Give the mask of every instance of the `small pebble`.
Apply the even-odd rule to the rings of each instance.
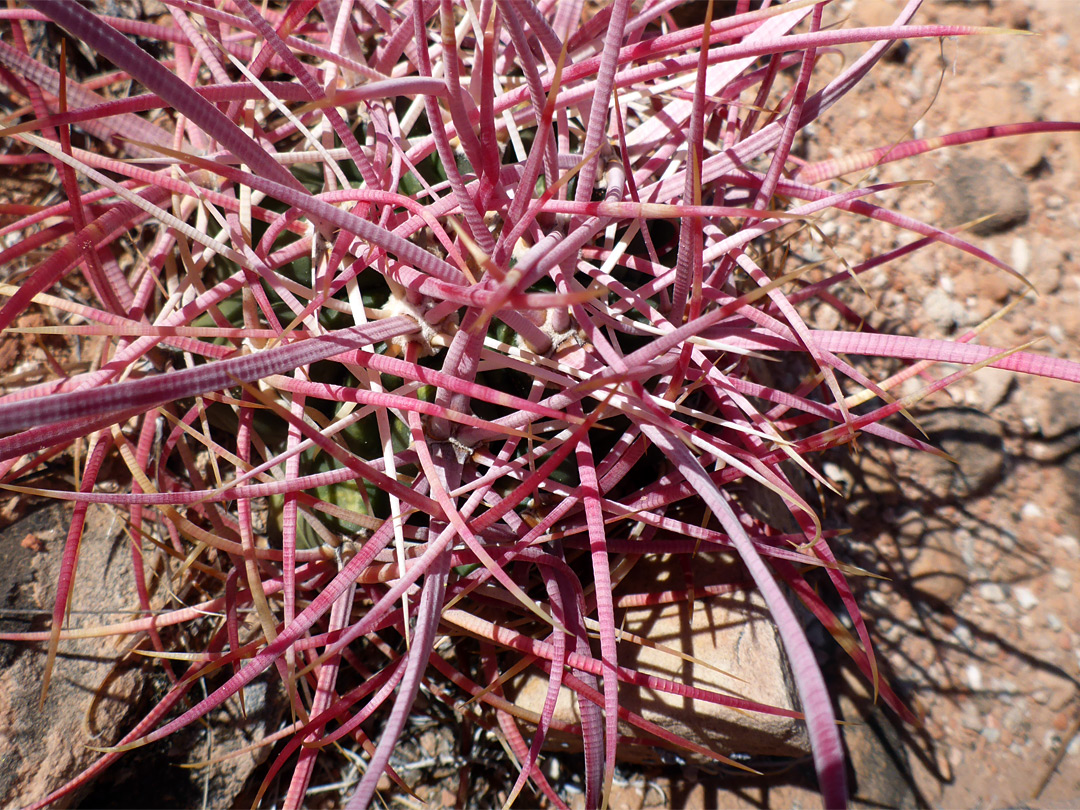
[[[1001,585],[994,583],[983,583],[979,585],[979,594],[981,598],[989,602],[995,603],[1002,602],[1005,598],[1005,593]]]
[[[1053,751],[1060,742],[1060,737],[1058,733],[1052,730],[1047,730],[1043,736],[1043,742],[1042,740],[1043,748],[1047,751]]]
[[[1015,238],[1011,246],[1011,264],[1016,271],[1022,274],[1026,274],[1031,265],[1031,252],[1030,247],[1027,241],[1021,238]]]
[[[1027,716],[1029,708],[1024,700],[1023,705],[1014,706],[1006,713],[1002,724],[1004,729],[1014,734],[1022,731],[1022,726]]]
[[[1055,541],[1057,545],[1061,549],[1072,558],[1080,557],[1080,540],[1073,536],[1069,535],[1063,535],[1058,537]]]
[[[1028,520],[1036,519],[1043,516],[1044,513],[1041,507],[1032,502],[1026,502],[1021,508],[1020,514],[1023,519]]]
[[[981,732],[982,736],[986,739],[989,744],[995,744],[1000,740],[1001,734],[1001,730],[994,728],[983,728]]]
[[[1018,587],[1013,589],[1013,595],[1021,609],[1025,611],[1030,611],[1039,604],[1039,600],[1030,588],[1024,587]]]
[[[1016,548],[1018,540],[1018,538],[1016,534],[1004,528],[999,531],[1000,545],[1005,551],[1010,551]]]
[[[978,667],[973,664],[969,664],[965,670],[965,676],[968,684],[972,691],[977,691],[981,690],[983,683],[982,674]]]
[[[984,726],[984,720],[979,714],[969,714],[965,713],[961,718],[961,725],[966,729],[978,732],[982,730]]]
[[[1013,701],[1013,695],[1017,694],[1019,690],[1015,682],[1005,678],[994,678],[991,682],[991,686],[992,690],[1003,693],[1000,697],[1001,702],[1006,705],[1011,705]]]
[[[1072,590],[1073,582],[1071,572],[1063,568],[1056,568],[1051,575],[1051,579],[1056,588],[1062,591],[1068,592]]]
[[[1052,632],[1057,633],[1063,629],[1063,624],[1060,618],[1054,614],[1048,613],[1046,616],[1046,625]]]
[[[954,630],[954,634],[956,638],[964,648],[971,649],[973,642],[973,636],[969,626],[965,623],[959,621]]]
[[[952,768],[947,757],[939,750],[936,755],[936,763],[938,771],[944,783],[951,783],[953,776]]]
[[[30,550],[34,552],[40,552],[44,550],[44,545],[38,536],[33,533],[28,533],[22,540],[20,544],[22,548]]]

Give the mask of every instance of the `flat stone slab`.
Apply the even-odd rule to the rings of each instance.
[[[619,664],[642,673],[781,708],[798,710],[797,697],[780,639],[763,599],[755,592],[739,592],[731,595],[617,611],[616,621],[625,633],[644,637],[656,646],[642,646],[624,635],[619,644]],[[794,718],[733,709],[707,701],[690,699],[664,692],[621,683],[619,691],[620,705],[669,731],[725,756],[734,753],[755,755],[802,756],[810,751],[805,722]],[[621,594],[685,588],[678,560],[663,559],[655,563],[641,563],[618,589]],[[525,674],[510,690],[518,705],[538,713],[543,706],[548,686],[546,674]],[[619,746],[619,760],[649,765],[671,761],[670,751],[657,745]],[[702,586],[711,574],[739,568],[719,554],[695,556],[695,581]],[[563,686],[554,719],[569,724],[580,723],[577,695]],[[549,750],[581,751],[581,740],[573,735],[550,731],[547,743]],[[620,721],[620,734],[630,737],[650,736],[629,723]],[[678,755],[691,762],[702,759],[682,750]]]

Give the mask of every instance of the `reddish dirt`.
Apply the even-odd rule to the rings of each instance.
[[[1080,388],[986,369],[922,404],[932,435],[960,464],[864,444],[860,455],[830,456],[830,474],[851,486],[847,507],[854,530],[847,557],[891,579],[866,584],[863,601],[888,678],[926,722],[923,730],[904,729],[879,710],[869,714],[862,738],[847,737],[855,761],[855,804],[867,807],[1074,807],[1080,803],[1080,609],[1074,596],[1080,574]],[[883,195],[882,204],[927,222],[950,225],[985,214],[1010,210],[1019,194],[1027,216],[972,241],[1022,271],[1039,294],[1025,294],[1022,282],[946,246],[936,246],[863,278],[872,302],[854,288],[844,296],[874,327],[929,337],[956,337],[1019,298],[1021,303],[977,338],[983,344],[1010,348],[1037,339],[1033,351],[1080,361],[1080,137],[1075,134],[1006,139],[943,150],[875,169],[867,179],[933,181]],[[810,162],[895,142],[982,126],[1033,120],[1080,120],[1080,16],[1071,0],[927,3],[917,20],[1023,29],[1039,35],[912,41],[813,127],[805,155]],[[707,778],[688,768],[679,775],[639,774],[616,790],[615,807],[821,807],[807,774],[799,772],[759,783]],[[906,240],[894,228],[847,217],[822,226],[837,241],[835,252],[851,262]],[[888,25],[902,2],[838,2],[829,12],[854,24]],[[864,689],[847,678],[841,708],[865,715],[870,704]],[[835,328],[836,312],[820,307],[811,314],[821,328]],[[969,200],[950,194],[948,186],[967,183]],[[935,378],[956,369],[932,369]]]
[[[916,793],[934,807],[1074,806],[1080,802],[1080,611],[1073,596],[1080,574],[1080,389],[992,370],[971,377],[926,405],[950,408],[938,426],[941,445],[961,460],[957,469],[928,456],[890,453],[893,483],[850,503],[863,542],[893,578],[866,603],[894,676],[926,718],[925,757],[911,756]],[[881,170],[881,179],[929,179],[939,183],[931,194],[916,188],[900,193],[899,210],[933,223],[955,224],[957,203],[939,177],[954,181],[973,169],[998,178],[961,213],[977,216],[988,199],[1005,210],[1013,190],[1027,191],[1027,221],[973,240],[1026,275],[1039,294],[1025,294],[1021,282],[943,246],[890,268],[869,284],[884,319],[926,336],[955,336],[1022,296],[1019,306],[980,335],[979,342],[1008,348],[1037,339],[1033,351],[1080,361],[1080,254],[1075,237],[1080,220],[1080,136],[1014,138],[942,151]],[[1070,1],[1018,0],[1006,3],[944,3],[928,5],[921,16],[926,22],[966,23],[1030,30],[1040,37],[1003,36],[913,44],[905,62],[885,64],[852,104],[821,127],[810,157],[839,143],[876,145],[867,128],[895,121],[895,140],[912,128],[925,137],[972,127],[1029,120],[1080,120],[1080,19]],[[880,24],[899,3],[851,4],[854,20]],[[878,238],[876,226],[863,224],[847,244]],[[939,79],[942,87],[927,114],[916,122]],[[982,410],[985,418],[958,409],[957,405]],[[869,452],[860,464],[864,472],[872,462]]]

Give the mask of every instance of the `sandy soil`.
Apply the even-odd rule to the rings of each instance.
[[[848,558],[891,578],[867,585],[863,603],[892,683],[925,720],[923,730],[901,728],[842,673],[844,716],[863,715],[868,720],[858,735],[847,735],[855,763],[855,797],[862,806],[978,808],[1078,806],[1080,800],[1080,611],[1075,596],[1080,570],[1080,389],[987,369],[924,404],[924,429],[960,461],[958,465],[864,443],[861,454],[830,457],[831,471],[850,484],[847,512],[853,528]],[[869,178],[933,182],[891,193],[885,204],[930,223],[953,225],[995,212],[1013,213],[1012,222],[972,239],[1025,274],[1039,295],[1024,292],[1023,283],[942,245],[885,268],[865,282],[873,307],[871,326],[924,336],[957,337],[1016,300],[1021,303],[977,338],[980,343],[1008,348],[1037,339],[1034,351],[1080,360],[1080,135],[1005,139],[941,151],[876,169]],[[805,153],[812,161],[919,137],[1023,120],[1080,120],[1080,15],[1069,0],[926,3],[920,21],[1013,27],[1039,35],[909,42],[811,130]],[[803,770],[759,783],[704,777],[690,769],[680,775],[636,774],[619,798],[628,807],[820,807]],[[845,218],[824,227],[848,261],[904,240],[889,227]],[[891,22],[902,2],[840,2],[830,13],[872,26]],[[837,325],[836,312],[822,307],[812,315],[823,329]],[[866,295],[850,289],[846,297],[861,313],[871,311]]]

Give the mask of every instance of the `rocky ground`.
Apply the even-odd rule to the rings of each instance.
[[[863,685],[839,672],[844,717],[865,717],[866,725],[846,729],[855,764],[855,796],[862,807],[925,806],[956,808],[1076,807],[1080,802],[1080,609],[1075,597],[1080,575],[1080,389],[987,369],[922,405],[919,417],[924,430],[960,463],[863,443],[861,454],[830,457],[830,474],[848,483],[849,559],[891,579],[867,583],[862,601],[892,682],[924,719],[923,730],[906,729],[870,704]],[[1024,294],[1021,282],[943,246],[880,270],[865,283],[874,308],[871,325],[924,336],[957,337],[1019,298],[1017,307],[982,333],[979,343],[1007,347],[1038,339],[1033,351],[1080,360],[1080,136],[1072,136],[1016,138],[940,151],[875,170],[876,180],[929,180],[934,186],[903,189],[888,201],[899,210],[929,222],[952,225],[996,213],[972,238],[1026,275],[1039,294]],[[806,146],[808,160],[990,124],[1080,118],[1080,16],[1070,0],[926,3],[920,20],[1014,28],[1037,34],[917,43],[896,50],[871,78],[816,126]],[[623,807],[820,807],[802,771],[781,778],[731,788],[731,779],[659,776],[628,786]],[[846,219],[827,226],[844,257],[854,261],[869,245],[896,244],[897,235],[885,226]],[[888,24],[902,2],[842,2],[834,13],[864,24]],[[834,328],[839,316],[824,307],[814,313],[821,328]],[[861,313],[869,311],[867,296],[853,291],[848,298]]]

